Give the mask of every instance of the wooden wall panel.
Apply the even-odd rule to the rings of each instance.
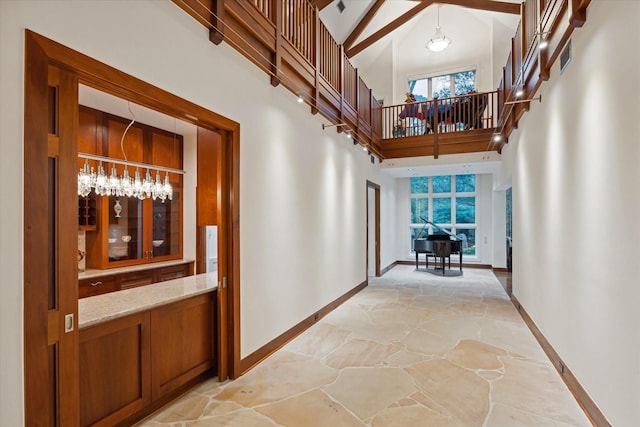
[[[221,134],[201,127],[198,130],[197,155],[197,180],[196,203],[196,220],[198,226],[213,225],[217,225],[217,214],[219,205],[220,191],[221,155]]]
[[[149,361],[150,342],[149,325],[149,312],[129,316],[80,330],[80,411],[81,425],[110,425],[140,410],[151,401]]]
[[[183,156],[182,152],[183,142],[181,135],[177,135],[169,134],[157,131],[151,132],[151,142],[152,146],[151,153],[151,164],[178,169],[183,169]],[[178,178],[172,176],[170,180],[174,181]],[[162,176],[164,180],[164,173]]]
[[[155,400],[172,391],[196,376],[214,366],[214,336],[215,332],[214,323],[214,301],[215,293],[208,293],[152,310],[151,315],[152,332],[151,341],[152,398]]]

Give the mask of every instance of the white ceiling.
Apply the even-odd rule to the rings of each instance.
[[[511,29],[514,35],[519,21],[519,15],[492,12],[451,5],[433,4],[422,11],[402,26],[388,34],[351,59],[354,66],[363,69],[368,69],[389,43],[394,42],[396,67],[400,69],[410,69],[434,67],[437,62],[438,69],[447,69],[446,62],[457,64],[467,61],[470,55],[477,51],[486,51],[491,40],[487,37],[478,37],[489,34],[494,20]],[[338,43],[342,43],[353,30],[372,5],[375,0],[343,0],[346,7],[341,14],[334,2],[321,11],[320,18]],[[407,0],[387,0],[379,10],[367,28],[355,42],[356,44],[417,5],[419,1]],[[440,53],[429,52],[424,46],[435,33],[438,7],[440,10],[440,26],[443,33],[453,41],[448,49]],[[503,2],[520,3],[520,0],[502,0]],[[507,45],[511,41],[507,39],[503,42]]]
[[[422,11],[402,26],[351,58],[352,65],[362,70],[368,70],[388,46],[393,43],[394,72],[404,75],[421,73],[426,74],[436,71],[449,70],[464,64],[476,64],[479,56],[492,55],[492,49],[508,52],[511,41],[509,35],[502,40],[492,40],[492,33],[514,35],[520,19],[519,15],[492,12],[445,4],[433,4]],[[480,153],[448,156],[441,156],[437,159],[430,157],[385,160],[381,164],[383,171],[396,178],[430,175],[475,173],[493,173],[499,171],[501,156],[493,150]],[[343,43],[372,5],[375,0],[343,0],[346,7],[341,14],[338,9],[336,0],[320,12],[321,19],[338,43]],[[386,0],[366,29],[354,43],[356,44],[417,5],[419,1],[407,0]],[[425,48],[426,43],[435,33],[437,22],[438,7],[440,15],[440,26],[443,33],[453,41],[444,52],[434,53]],[[521,3],[521,0],[500,0],[512,3]],[[506,58],[494,58],[500,64]]]

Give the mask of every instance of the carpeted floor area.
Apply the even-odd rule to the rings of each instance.
[[[440,277],[403,265],[395,267],[381,278],[370,278],[369,286],[251,371],[237,380],[223,383],[211,379],[142,423],[146,427],[173,426],[236,426],[244,427],[303,426],[462,426],[590,426],[590,423],[516,311],[502,286],[490,270],[466,268],[462,277]]]

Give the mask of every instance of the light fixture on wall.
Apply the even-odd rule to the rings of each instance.
[[[494,134],[492,139],[493,139],[494,142],[499,142],[503,139],[502,138],[501,134],[497,133],[495,134]]]
[[[302,98],[302,94],[298,94],[297,101],[299,103],[303,103],[304,101],[303,96]]]
[[[323,130],[327,128],[334,127],[341,127],[346,126],[346,123],[330,124],[327,125],[323,123],[322,126],[322,128]]]
[[[534,36],[539,38],[539,42],[538,47],[539,50],[543,50],[547,48],[549,44],[548,37],[550,33],[550,31],[542,32],[543,31],[534,33]]]
[[[526,99],[521,99],[513,101],[508,101],[504,102],[504,105],[509,105],[521,103],[525,103],[538,100],[541,104],[542,96],[542,94],[541,93],[538,97]]]
[[[525,91],[524,90],[524,86],[521,84],[520,84],[516,87],[515,96],[516,98],[520,98],[524,95]]]
[[[436,32],[433,38],[432,38],[427,42],[426,46],[429,50],[434,52],[438,52],[442,51],[448,47],[451,42],[451,40],[444,35],[441,30],[439,20],[439,10],[440,6],[437,6],[437,21]]]

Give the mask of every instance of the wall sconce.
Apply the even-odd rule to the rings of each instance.
[[[547,48],[549,44],[548,37],[548,36],[551,32],[549,31],[545,31],[547,32],[537,32],[533,35],[539,38],[538,50],[543,50]]]
[[[542,95],[541,93],[538,97],[527,99],[523,99],[519,100],[511,101],[504,102],[504,105],[509,105],[521,103],[529,102],[537,100],[538,101],[541,103]]]
[[[521,98],[524,94],[524,86],[521,84],[520,84],[516,87],[515,96],[517,98]]]
[[[325,130],[326,128],[335,127],[341,127],[346,126],[346,123],[331,124],[327,125],[326,126],[323,122],[322,127],[322,129]]]
[[[299,93],[298,95],[297,102],[299,103],[303,103],[304,101],[303,96],[302,98],[302,94]]]
[[[502,140],[502,136],[499,134],[494,134],[492,138],[493,142],[497,142],[496,143],[501,141]]]

